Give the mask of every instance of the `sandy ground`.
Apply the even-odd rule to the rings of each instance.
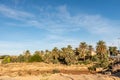
[[[32,76],[34,75],[30,76],[18,76],[14,77],[6,76],[2,76],[1,75],[0,80],[120,80],[120,78],[106,75],[96,74],[90,74],[88,75],[84,74],[76,75],[68,74],[58,73],[56,74],[48,74],[44,75]]]
[[[57,64],[53,64],[37,63],[11,63],[9,64],[3,64],[5,65],[1,64],[0,67],[0,80],[120,80],[120,76],[114,77],[116,76],[104,75],[100,74],[96,73],[97,74],[92,74],[88,71],[87,67],[90,65],[74,65],[68,66]],[[56,74],[52,73],[55,72],[52,70],[56,70],[60,72],[58,73],[54,73]]]

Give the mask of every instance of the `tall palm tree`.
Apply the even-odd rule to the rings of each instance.
[[[61,50],[59,52],[59,59],[60,63],[66,64],[65,59],[67,57],[66,54],[66,48],[65,47],[61,48]]]
[[[49,54],[51,52],[49,50],[45,50],[45,54]]]
[[[24,57],[26,62],[28,62],[31,55],[30,51],[28,50],[27,49],[24,53]]]
[[[107,54],[107,47],[104,41],[100,40],[102,41],[100,41],[97,43],[96,50],[97,54],[99,54],[102,58],[106,55],[104,54]]]
[[[92,55],[92,51],[94,51],[94,49],[91,44],[90,46],[89,44],[88,49],[88,55],[91,56]]]
[[[53,57],[54,60],[57,60],[59,56],[59,51],[57,47],[54,47],[54,48],[51,53]]]
[[[27,49],[24,53],[24,57],[25,56],[27,57],[31,55],[30,51],[28,50]]]
[[[61,63],[69,65],[70,64],[76,63],[75,62],[75,58],[76,60],[74,52],[71,45],[69,45],[66,47],[61,48],[60,52],[58,53],[60,53],[59,60]]]
[[[71,53],[72,55],[73,51],[72,46],[70,45],[68,45],[67,48],[67,52]]]
[[[44,54],[43,57],[44,62],[49,63],[51,62],[52,56],[51,51],[47,50],[44,51],[46,52],[41,51],[42,54]]]
[[[86,42],[81,42],[79,46],[80,54],[80,56],[84,58],[84,62],[85,61],[85,57],[87,52],[87,46]]]
[[[80,53],[79,50],[79,49],[80,48],[75,48],[74,52],[77,57]]]
[[[117,55],[118,53],[117,47],[115,46],[110,46],[109,49],[110,55]]]

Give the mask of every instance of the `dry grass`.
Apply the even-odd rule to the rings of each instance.
[[[11,63],[7,64],[0,64],[0,80],[98,80],[99,77],[99,80],[120,80],[120,78],[115,77],[111,76],[96,74],[90,74],[87,68],[87,67],[91,65],[73,65],[69,66],[58,64],[54,64],[38,63]],[[53,74],[52,75],[53,71],[56,71],[54,72],[58,74]]]
[[[38,75],[42,73],[52,73],[52,71],[56,69],[57,70],[63,73],[73,73],[71,72],[76,73],[74,72],[79,73],[79,71],[88,71],[87,66],[85,65],[73,65],[69,66],[58,64],[53,64],[39,63],[10,63],[8,64],[1,64],[0,67],[0,73],[1,71],[0,75],[7,75],[11,76],[16,75],[17,77],[17,75],[21,76],[28,75]],[[10,73],[12,74],[9,74]]]

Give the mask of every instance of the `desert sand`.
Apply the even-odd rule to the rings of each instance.
[[[58,64],[54,64],[38,63],[11,63],[7,64],[0,64],[0,80],[120,80],[120,77],[118,76],[106,75],[95,73],[94,74],[90,73],[88,69],[86,68],[90,65],[73,65],[69,66]]]

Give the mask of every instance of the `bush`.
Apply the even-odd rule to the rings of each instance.
[[[56,64],[60,62],[56,59],[55,59],[51,61],[53,62],[51,63]]]
[[[59,73],[61,72],[57,69],[53,69],[52,72],[54,75],[55,73]]]
[[[96,66],[92,66],[87,68],[91,71],[95,71],[96,70]]]
[[[94,62],[98,62],[100,59],[99,60],[98,55],[92,56],[92,59],[90,59]]]
[[[99,62],[92,66],[88,68],[89,70],[94,71],[97,69],[95,68],[108,68],[109,64],[110,63],[106,60],[100,60]]]
[[[78,64],[82,64],[86,65],[91,63],[92,62],[88,59],[89,60],[82,61],[78,61]]]
[[[14,62],[12,63],[17,62],[17,59],[19,58],[11,56],[10,58],[11,62]]]
[[[23,55],[19,55],[17,59],[17,62],[25,62],[25,57]]]
[[[42,61],[42,57],[37,54],[34,54],[34,55],[30,57],[29,62],[41,62]]]
[[[11,61],[10,57],[8,56],[4,58],[2,62],[4,64],[12,62]]]
[[[0,59],[5,59],[3,58],[10,56],[8,55],[2,55],[1,57],[0,55]]]
[[[86,65],[91,63],[89,59],[84,61],[82,61],[84,62],[82,63]]]
[[[101,60],[98,64],[99,66],[103,68],[107,68],[109,64],[109,61],[107,60]]]

